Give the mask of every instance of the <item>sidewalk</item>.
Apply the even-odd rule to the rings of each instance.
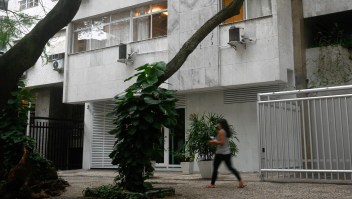
[[[352,198],[352,184],[345,184],[295,183],[261,182],[256,173],[240,173],[248,186],[242,189],[236,188],[238,183],[235,177],[231,175],[219,175],[217,182],[217,188],[213,189],[204,188],[211,180],[201,179],[200,174],[184,175],[180,172],[169,172],[157,171],[152,179],[147,180],[153,183],[155,187],[174,187],[177,195],[168,199],[229,199],[235,198],[237,199],[248,198],[268,199],[277,198],[305,198],[309,199],[334,198],[343,199]],[[111,184],[116,174],[113,170],[72,170],[70,171],[60,171],[59,176],[68,181],[71,185],[64,194],[56,199],[66,199],[82,197],[82,191],[87,187],[94,187],[106,184]]]

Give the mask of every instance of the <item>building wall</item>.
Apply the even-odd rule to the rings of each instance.
[[[253,84],[278,82],[287,82],[287,69],[293,70],[293,53],[292,36],[291,7],[290,2],[286,2],[272,0],[272,16],[263,17],[229,24],[221,25],[213,30],[198,46],[194,52],[190,55],[184,65],[169,80],[172,89],[183,90],[191,90],[200,89],[205,90],[222,86],[239,86]],[[169,41],[168,48],[169,61],[171,60],[185,42],[205,21],[218,12],[220,8],[219,1],[176,1],[169,1],[168,36]],[[245,36],[255,41],[250,43],[245,46],[238,46],[236,50],[228,45],[229,39],[229,28],[234,25],[243,29]]]
[[[223,115],[225,119],[227,119],[229,124],[233,126],[235,130],[238,134],[237,135],[239,142],[237,142],[239,149],[238,155],[232,159],[234,166],[241,171],[259,171],[259,164],[258,133],[257,124],[256,103],[252,102],[246,103],[224,104],[223,95],[223,91],[215,91],[213,92],[209,92],[189,94],[186,95],[186,130],[190,128],[190,122],[188,118],[190,114],[195,113],[201,114],[211,112]]]
[[[35,95],[35,104],[36,102],[35,109],[35,115],[39,117],[49,117],[50,111],[49,113],[50,107],[50,90],[44,89],[46,90],[37,90],[34,95]]]
[[[64,102],[71,103],[86,101],[109,99],[122,92],[134,81],[124,82],[125,79],[133,75],[135,71],[134,69],[146,63],[151,63],[157,61],[167,61],[167,37],[163,37],[157,39],[135,42],[128,45],[128,49],[129,53],[133,52],[137,52],[134,63],[131,65],[117,62],[119,53],[119,49],[118,46],[69,55],[68,65],[66,66],[67,80],[64,84],[64,93],[67,95],[64,98]]]
[[[352,10],[352,5],[350,0],[303,0],[304,13],[304,17],[306,18],[311,17],[339,12],[343,11]]]
[[[219,43],[219,28],[215,28],[197,47],[188,58],[179,71],[174,74],[169,80],[172,89],[183,90],[188,90],[219,86],[219,55],[218,51]],[[174,0],[172,1],[168,1],[168,10],[169,14],[168,19],[168,37],[169,41],[168,46],[168,51],[169,61],[173,58],[182,46],[198,29],[202,25],[210,18],[218,12],[219,6],[219,1],[196,1]]]

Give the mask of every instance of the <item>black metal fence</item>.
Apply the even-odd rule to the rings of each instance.
[[[57,169],[63,170],[72,169],[78,169],[82,168],[83,148],[83,136],[84,132],[83,121],[68,120],[47,118],[45,117],[32,117],[30,121],[30,127],[29,134],[32,138],[36,140],[36,151],[40,153],[44,157],[53,162]]]

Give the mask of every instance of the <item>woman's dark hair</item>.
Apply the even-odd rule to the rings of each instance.
[[[226,133],[226,137],[229,137],[227,138],[231,137],[232,133],[231,129],[230,128],[226,119],[220,119],[218,120],[218,124],[220,124],[223,129],[224,129]]]

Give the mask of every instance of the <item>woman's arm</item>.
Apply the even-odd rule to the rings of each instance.
[[[218,139],[216,140],[210,140],[209,142],[210,144],[219,145],[223,145],[224,143],[224,139],[225,133],[223,129],[222,129],[218,131],[218,137],[217,135]]]

